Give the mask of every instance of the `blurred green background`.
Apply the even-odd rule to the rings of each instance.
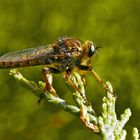
[[[125,127],[128,133],[127,139],[132,139],[129,137],[134,126],[140,129],[140,81],[139,83],[140,75],[140,40],[140,0],[105,0],[107,1],[101,0],[73,0],[69,1],[63,0],[15,0],[0,0],[0,55],[1,55],[7,52],[19,49],[38,46],[44,44],[48,44],[55,40],[61,36],[69,36],[76,37],[82,40],[91,40],[98,46],[102,47],[99,52],[93,63],[97,72],[103,79],[111,82],[118,97],[117,99],[116,110],[118,117],[126,108],[130,107],[133,115]],[[28,90],[20,86],[13,78],[8,75],[9,70],[0,70],[0,140],[49,140],[82,140],[101,139],[101,137],[92,133],[83,126],[79,119],[51,104],[42,102],[40,106],[37,103],[38,98]],[[93,104],[94,108],[99,115],[100,115],[102,98],[105,95],[103,89],[98,84],[92,76],[89,73],[86,78],[87,82],[87,87],[86,89],[88,98]],[[70,90],[66,87],[61,73],[60,75],[54,75],[54,85],[59,95],[70,103],[73,104]],[[41,73],[41,67],[31,67],[27,68],[21,68],[20,71],[29,79],[37,81],[42,80]]]

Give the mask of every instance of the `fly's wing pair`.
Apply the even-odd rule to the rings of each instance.
[[[19,50],[13,52],[7,53],[0,57],[0,62],[19,62],[33,60],[46,56],[50,52],[52,51],[51,45],[47,45],[45,46],[41,46],[36,48],[32,48]]]
[[[12,52],[5,54],[4,55],[0,57],[0,67],[1,69],[10,68],[23,67],[36,65],[40,65],[45,63],[45,62],[44,58],[48,55],[53,51],[52,45],[50,44],[51,45],[42,46],[35,48],[24,49]]]

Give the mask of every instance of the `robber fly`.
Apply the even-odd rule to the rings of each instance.
[[[44,82],[45,80],[46,85],[45,89],[54,95],[56,95],[56,92],[52,85],[52,73],[60,73],[65,72],[65,79],[69,82],[71,86],[78,90],[78,88],[71,82],[69,77],[72,70],[78,70],[83,76],[84,78],[85,73],[91,70],[91,58],[95,53],[97,48],[95,47],[94,46],[93,42],[88,40],[89,41],[82,42],[81,40],[74,38],[66,37],[68,38],[60,38],[55,42],[51,44],[34,48],[20,50],[8,53],[0,57],[0,69],[14,68],[41,65],[45,65],[42,72],[43,72]]]

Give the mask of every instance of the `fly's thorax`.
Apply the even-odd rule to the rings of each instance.
[[[59,38],[57,42],[57,45],[61,47],[82,47],[82,41],[78,39],[74,38],[66,37],[62,38]]]
[[[66,63],[64,64],[69,65],[74,64],[75,66],[76,59],[80,58],[81,57],[82,47],[82,42],[80,40],[73,38],[59,38],[57,42],[53,44],[53,50],[52,54],[48,55],[47,60],[45,61],[49,61],[53,60],[52,61],[60,64],[62,63]]]
[[[82,42],[80,40],[73,38],[62,38],[58,40],[55,46],[56,49],[57,47],[57,51],[62,52],[69,54],[73,52],[74,52],[73,55],[75,55],[82,51]]]

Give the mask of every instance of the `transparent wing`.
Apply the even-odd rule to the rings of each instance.
[[[0,57],[0,62],[14,62],[25,61],[37,59],[45,56],[50,53],[53,49],[51,45],[45,45],[47,46],[42,46],[35,48],[24,49],[8,53],[7,53]]]

